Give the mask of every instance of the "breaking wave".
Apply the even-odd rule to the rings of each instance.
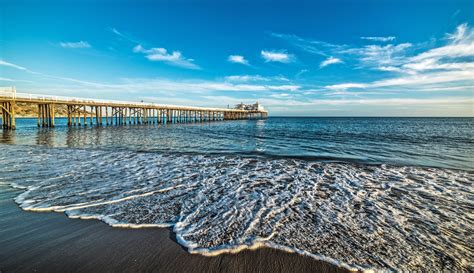
[[[236,252],[242,249],[266,246],[307,255],[351,269],[365,269],[461,271],[473,271],[474,197],[472,172],[449,169],[325,162],[283,158],[250,158],[233,155],[191,155],[171,153],[148,153],[128,151],[113,151],[2,145],[2,149],[15,157],[0,157],[0,183],[6,183],[26,190],[15,199],[23,210],[65,212],[69,217],[101,220],[113,226],[134,228],[149,227],[171,227],[176,234],[177,241],[193,253],[216,255],[223,252]]]

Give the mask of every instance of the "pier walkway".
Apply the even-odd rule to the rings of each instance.
[[[68,124],[68,126],[81,126],[94,125],[98,126],[109,125],[142,124],[156,124],[205,122],[231,120],[254,119],[267,118],[268,112],[260,108],[248,110],[225,108],[215,108],[167,105],[139,102],[129,102],[93,99],[77,98],[21,93],[17,93],[14,88],[0,88],[0,98],[1,126],[5,129],[15,129],[16,125],[15,121],[17,104],[28,105],[37,105],[37,111],[38,127],[54,127],[55,123],[56,111],[59,107],[66,108]]]

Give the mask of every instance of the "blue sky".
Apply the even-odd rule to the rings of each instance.
[[[0,1],[0,86],[16,86],[17,92],[134,101],[145,101],[168,104],[225,107],[241,102],[248,103],[259,101],[274,115],[331,116],[474,116],[474,1],[224,1]]]

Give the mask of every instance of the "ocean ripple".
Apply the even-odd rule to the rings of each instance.
[[[264,246],[305,254],[349,268],[418,271],[472,271],[474,267],[473,247],[474,243],[474,209],[473,172],[436,168],[322,162],[298,159],[247,158],[234,155],[203,155],[52,148],[37,146],[2,145],[2,152],[15,156],[0,156],[0,182],[26,189],[15,200],[24,210],[64,212],[70,217],[99,219],[113,226],[137,228],[151,226],[171,227],[176,234],[177,240],[192,253],[211,255]]]

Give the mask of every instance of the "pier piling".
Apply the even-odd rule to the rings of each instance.
[[[105,125],[158,124],[167,124],[205,122],[210,122],[230,120],[263,119],[268,117],[268,112],[259,107],[250,109],[246,106],[235,109],[225,108],[218,109],[214,108],[193,107],[149,104],[139,103],[111,102],[97,101],[85,99],[77,99],[40,96],[28,94],[16,93],[2,91],[0,87],[0,96],[1,128],[12,130],[16,128],[15,110],[17,102],[23,105],[37,105],[37,123],[38,127],[55,127],[56,110],[65,107],[67,118],[67,126],[93,126],[95,121],[95,126],[103,126],[103,120],[105,117]]]

